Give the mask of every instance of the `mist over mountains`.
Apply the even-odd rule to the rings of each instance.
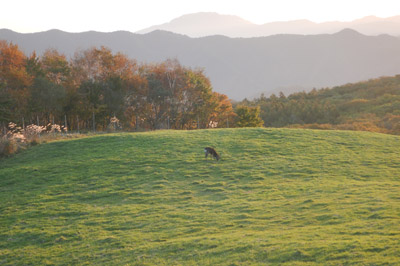
[[[346,28],[352,29],[366,35],[374,35],[387,34],[395,36],[400,36],[400,16],[385,18],[370,16],[348,22],[343,22],[335,21],[331,22],[317,23],[307,20],[301,20],[274,22],[258,25],[245,20],[237,16],[225,15],[209,12],[196,13],[184,15],[169,22],[160,25],[156,25],[136,32],[141,34],[151,32],[155,30],[163,30],[186,35],[190,37],[201,37],[215,35],[223,35],[229,37],[260,37],[278,34],[299,34],[303,35],[318,34],[332,34],[340,31]]]
[[[69,57],[73,56],[75,52],[93,47],[106,46],[114,52],[121,52],[141,62],[158,62],[171,58],[177,58],[183,65],[195,68],[204,68],[205,72],[210,78],[215,91],[226,94],[231,98],[237,100],[254,97],[263,93],[267,95],[281,91],[287,94],[297,91],[340,85],[351,82],[355,82],[383,76],[395,75],[400,73],[400,39],[389,35],[367,36],[350,29],[345,29],[333,34],[306,35],[282,34],[264,37],[244,38],[231,38],[219,35],[197,38],[193,38],[183,35],[159,30],[144,34],[136,34],[122,31],[107,33],[95,32],[69,33],[57,30],[28,34],[20,34],[3,28],[0,32],[0,40],[6,40],[15,43],[28,55],[35,51],[39,55],[49,48],[55,49]]]

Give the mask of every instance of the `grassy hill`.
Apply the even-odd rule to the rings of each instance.
[[[0,265],[279,265],[399,265],[400,243],[400,137],[369,132],[304,130],[300,129],[222,129],[224,130],[162,131],[143,133],[101,135],[79,139],[53,142],[33,147],[11,158],[0,160]],[[204,146],[213,146],[222,154],[222,161],[204,160]]]

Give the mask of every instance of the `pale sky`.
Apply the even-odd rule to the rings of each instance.
[[[338,21],[349,21],[371,15],[385,17],[400,15],[400,0],[199,0],[195,1],[187,0],[0,0],[0,28],[5,28],[24,33],[44,31],[51,29],[58,29],[70,32],[79,32],[92,30],[104,32],[123,30],[134,32],[151,26],[168,22],[175,18],[185,14],[200,12],[215,12],[226,15],[236,15],[256,24],[261,24],[276,21],[284,21],[300,19],[307,19],[315,22]]]

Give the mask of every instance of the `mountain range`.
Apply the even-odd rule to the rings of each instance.
[[[385,18],[370,16],[348,22],[343,22],[335,21],[331,22],[317,23],[307,20],[297,20],[291,21],[273,22],[260,25],[249,22],[237,16],[227,15],[222,15],[217,13],[205,12],[197,13],[184,15],[167,23],[150,27],[136,32],[141,34],[151,32],[155,30],[163,30],[186,35],[190,37],[201,37],[215,35],[223,35],[229,37],[260,37],[278,34],[299,34],[303,35],[318,34],[331,34],[346,28],[353,29],[365,35],[374,35],[387,34],[395,36],[400,36],[400,16]]]
[[[333,34],[307,35],[287,35],[282,34],[264,37],[244,38],[230,38],[222,35],[193,38],[183,35],[159,30],[144,34],[137,34],[121,31],[108,33],[94,32],[70,33],[57,30],[27,34],[17,33],[3,28],[0,32],[0,40],[6,40],[15,43],[28,55],[35,51],[39,55],[49,48],[53,48],[71,58],[76,51],[87,49],[94,46],[106,46],[114,52],[121,52],[141,62],[159,62],[169,58],[177,58],[184,66],[204,68],[205,74],[209,76],[215,91],[226,94],[232,99],[237,100],[254,97],[263,93],[267,95],[281,91],[287,94],[295,91],[308,90],[314,88],[329,87],[384,76],[400,74],[400,39],[389,35],[367,36],[350,29],[346,29]]]

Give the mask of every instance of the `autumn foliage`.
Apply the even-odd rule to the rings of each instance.
[[[67,126],[71,130],[107,130],[112,117],[118,118],[120,127],[126,130],[185,129],[217,127],[224,127],[234,120],[234,114],[230,100],[226,96],[214,92],[209,80],[201,70],[184,67],[175,59],[156,64],[140,64],[120,53],[113,53],[107,47],[94,48],[78,52],[70,60],[52,48],[39,57],[34,53],[28,57],[21,52],[16,45],[2,41],[0,47],[0,122],[4,127],[10,122],[44,125],[50,122]]]
[[[242,127],[256,126],[356,130],[374,131],[383,133],[400,134],[400,76],[381,78],[334,88],[295,93],[287,96],[282,93],[267,97],[263,95],[250,101],[246,100],[235,104],[235,111],[229,98],[225,95],[214,92],[210,81],[201,69],[193,69],[183,66],[176,60],[170,59],[160,63],[142,64],[119,53],[114,53],[106,47],[94,48],[77,52],[71,59],[51,48],[38,57],[35,53],[27,56],[19,50],[18,46],[4,41],[0,41],[0,126],[4,130],[9,122],[15,122],[20,126],[32,124],[40,125],[55,124],[62,125],[72,131],[102,131],[114,129],[135,130],[216,128],[237,126]]]

